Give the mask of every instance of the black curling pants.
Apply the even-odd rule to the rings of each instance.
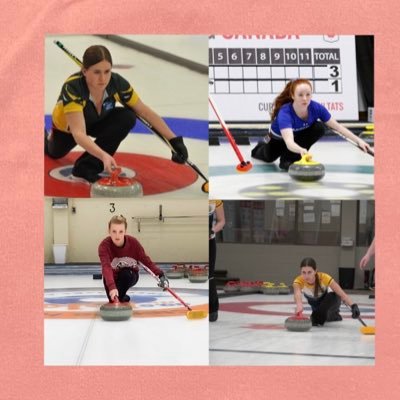
[[[326,322],[333,321],[337,320],[337,316],[339,315],[339,311],[341,303],[341,299],[337,294],[333,292],[329,292],[324,295],[319,299],[315,300],[311,299],[308,299],[308,303],[311,305],[312,311],[311,318],[312,322],[317,324],[322,325]]]
[[[95,138],[95,142],[99,147],[112,156],[114,155],[123,139],[125,138],[136,123],[136,115],[131,109],[117,107],[110,112],[105,118],[91,125],[86,127],[88,135]],[[62,158],[70,152],[77,144],[71,134],[53,128],[52,134],[45,147],[45,153],[50,157],[54,159]],[[74,167],[75,172],[81,171],[92,172],[95,174],[101,173],[104,168],[102,161],[85,151],[76,161]]]
[[[219,308],[219,303],[214,274],[215,276],[216,253],[216,238],[214,238],[209,240],[209,313],[217,312]]]
[[[117,277],[115,281],[116,287],[118,291],[119,300],[122,301],[127,292],[129,288],[133,286],[138,282],[139,276],[138,272],[130,268],[123,268],[118,271]],[[111,299],[109,295],[110,290],[107,286],[104,277],[103,282],[106,294],[111,303]]]
[[[277,139],[270,135],[270,139],[268,143],[262,141],[258,143],[251,153],[252,157],[267,162],[274,162],[279,156],[281,161],[282,162],[294,162],[300,160],[301,158],[300,154],[289,151],[283,139]],[[325,125],[321,122],[316,122],[308,128],[302,131],[298,134],[294,135],[294,141],[300,146],[309,150],[311,146],[319,140],[325,134]]]

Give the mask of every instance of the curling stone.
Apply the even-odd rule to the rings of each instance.
[[[279,289],[279,294],[290,294],[290,288],[284,283],[282,282],[277,285],[277,286]]]
[[[265,281],[267,282],[263,282],[262,288],[262,292],[265,294],[270,295],[277,295],[281,292],[280,291],[279,287],[275,286],[276,285],[272,282],[271,282]]]
[[[121,168],[116,168],[109,177],[105,177],[100,179],[96,182],[91,185],[91,192],[90,190],[91,197],[124,197],[122,198],[143,197],[143,189],[141,184],[136,180],[132,178],[122,177],[118,176],[121,172]]]
[[[180,279],[184,277],[184,268],[183,268],[178,265],[174,265],[173,267],[166,270],[165,273],[166,277],[172,279]]]
[[[190,270],[188,274],[189,281],[193,283],[200,283],[207,282],[208,280],[208,270],[205,268],[201,268],[195,267]]]
[[[301,332],[307,331],[311,329],[312,325],[310,318],[306,317],[303,316],[302,313],[299,313],[286,319],[284,324],[286,329],[290,331]]]
[[[100,315],[103,320],[108,321],[124,321],[129,319],[132,315],[132,306],[128,303],[121,303],[118,301],[113,301],[115,302],[103,304],[100,308]]]
[[[368,124],[370,125],[366,125],[366,130],[362,132],[359,136],[359,138],[363,140],[371,146],[374,146],[374,124]]]
[[[240,290],[241,292],[252,293],[257,293],[259,290],[259,282],[245,281],[241,281],[240,284]]]
[[[225,284],[224,288],[224,292],[227,293],[235,293],[240,292],[241,287],[240,285],[240,281],[229,281]]]
[[[290,165],[288,172],[290,177],[296,180],[306,182],[316,181],[322,179],[325,174],[325,169],[323,164],[313,161],[312,162],[312,157],[309,153],[302,156],[301,160],[297,161]]]

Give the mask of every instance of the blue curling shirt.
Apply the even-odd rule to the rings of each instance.
[[[274,137],[278,138],[282,138],[281,133],[281,129],[292,128],[294,135],[295,135],[308,128],[318,120],[325,122],[329,121],[331,115],[325,107],[319,103],[312,100],[311,101],[308,107],[308,117],[306,121],[297,116],[293,108],[292,103],[285,103],[280,109],[277,116],[273,121],[271,125],[271,132]]]

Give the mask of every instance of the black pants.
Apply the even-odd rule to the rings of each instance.
[[[128,289],[136,284],[139,278],[139,272],[135,271],[130,268],[123,268],[118,271],[118,274],[115,282],[118,293],[119,300],[122,301],[128,290]],[[109,300],[111,303],[111,299],[109,295],[110,290],[107,286],[104,277],[103,282],[106,293]]]
[[[134,126],[136,121],[136,114],[130,109],[117,107],[113,110],[103,119],[90,126],[86,127],[88,135],[96,138],[95,143],[103,150],[112,156],[116,151],[123,140]],[[62,158],[70,152],[77,144],[74,139],[72,134],[55,129],[54,128],[51,137],[45,145],[45,153],[50,157],[54,159]],[[74,171],[89,171],[97,174],[102,172],[104,168],[102,161],[85,151],[76,161],[74,167]]]
[[[219,308],[219,303],[214,275],[215,275],[216,251],[216,239],[209,239],[209,313],[217,312]]]
[[[281,162],[294,162],[300,160],[301,158],[300,154],[289,151],[283,139],[277,139],[271,136],[268,143],[263,141],[258,143],[251,153],[252,157],[267,162],[273,162],[279,157],[281,158]],[[294,140],[299,146],[308,149],[324,135],[325,131],[324,123],[316,122],[314,124],[300,133],[294,136]]]
[[[311,320],[316,323],[322,325],[326,322],[332,321],[336,321],[339,314],[340,307],[341,303],[341,299],[337,294],[333,292],[329,292],[317,300],[308,299],[308,303],[310,304],[312,309]]]

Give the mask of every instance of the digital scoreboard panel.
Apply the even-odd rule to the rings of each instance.
[[[209,39],[209,92],[216,104],[224,120],[231,122],[263,122],[270,121],[270,113],[274,99],[281,92],[288,81],[299,78],[309,79],[313,86],[313,100],[318,101],[326,107],[335,119],[349,121],[358,120],[358,96],[355,47],[355,37],[350,35],[341,36],[317,35],[212,35]],[[209,111],[209,121],[218,121],[211,107]]]

